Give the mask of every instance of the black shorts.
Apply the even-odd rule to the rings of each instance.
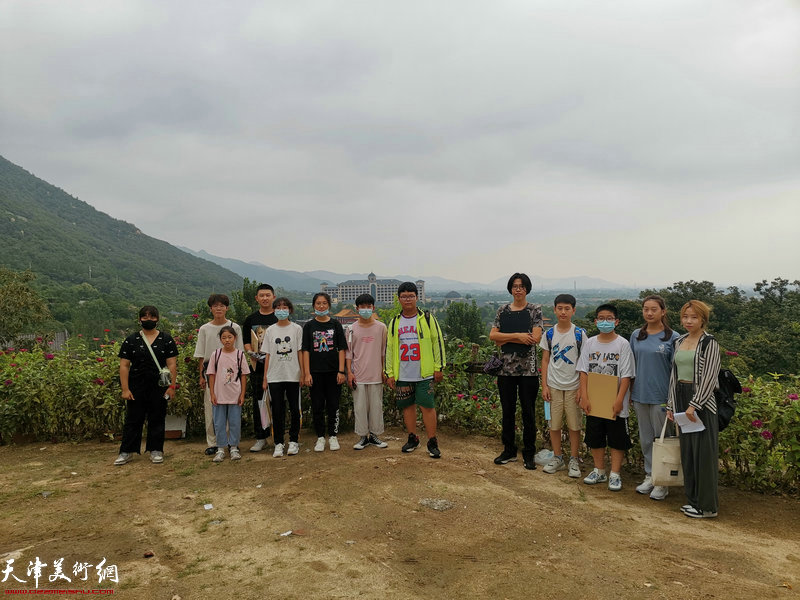
[[[585,443],[591,449],[604,448],[607,446],[613,449],[625,451],[631,448],[632,446],[628,430],[628,419],[619,417],[615,420],[611,420],[598,417],[587,416],[586,423]]]

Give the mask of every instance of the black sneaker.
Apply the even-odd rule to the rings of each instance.
[[[517,452],[504,449],[500,455],[494,459],[494,463],[499,465],[503,464],[507,464],[509,462],[517,460]]]
[[[525,469],[532,470],[536,470],[536,465],[533,453],[527,453],[523,452],[523,462]]]
[[[436,437],[434,437],[429,439],[427,443],[427,447],[430,457],[436,459],[441,458],[441,453],[438,447],[438,442]]]
[[[212,456],[210,455],[215,455],[217,451],[217,447],[209,447],[204,451],[205,455]]]
[[[366,436],[362,436],[360,439],[353,447],[356,450],[362,450],[368,446],[369,444],[369,438]]]
[[[385,441],[381,440],[376,434],[370,433],[368,437],[368,443],[379,448],[385,448],[389,445]]]
[[[412,433],[409,433],[408,440],[406,444],[402,446],[402,453],[408,453],[413,452],[420,444],[418,436]]]

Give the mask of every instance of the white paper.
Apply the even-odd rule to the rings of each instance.
[[[706,427],[695,413],[696,422],[693,422],[687,417],[685,412],[680,413],[674,413],[674,418],[676,422],[680,427],[682,433],[691,433],[703,431]]]

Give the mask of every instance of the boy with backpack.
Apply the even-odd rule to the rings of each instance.
[[[544,467],[544,472],[551,474],[567,468],[562,453],[561,434],[563,421],[565,416],[569,431],[570,449],[570,457],[568,465],[568,476],[574,478],[580,477],[579,452],[582,416],[579,404],[580,398],[580,375],[576,369],[586,331],[572,324],[571,320],[575,313],[576,299],[571,294],[559,294],[554,301],[554,311],[557,318],[557,324],[547,330],[539,343],[542,350],[542,395],[545,401],[550,403],[551,418],[550,423],[550,437],[554,456]]]

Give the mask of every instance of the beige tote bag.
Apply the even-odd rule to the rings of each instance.
[[[656,438],[653,443],[652,460],[652,480],[654,485],[659,486],[682,486],[684,482],[680,453],[680,442],[679,437],[665,437],[666,427],[668,419],[665,419],[660,438]]]

